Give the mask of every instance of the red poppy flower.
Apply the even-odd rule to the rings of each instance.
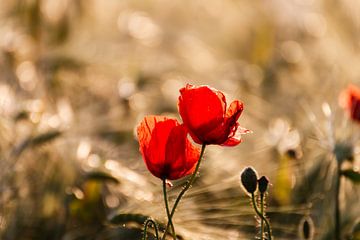
[[[191,144],[187,137],[188,132],[184,125],[180,125],[176,119],[171,119],[160,116],[147,116],[142,121],[137,128],[137,132],[141,153],[148,169],[153,175],[159,178],[173,180],[181,178],[192,173],[199,158],[200,150]]]
[[[348,111],[351,118],[355,121],[360,122],[360,88],[354,85],[349,85],[347,89],[342,92],[340,96],[340,105]]]
[[[178,105],[179,111],[185,126],[189,129],[190,134],[195,142],[201,144],[216,144],[226,146],[235,146],[241,142],[241,135],[250,132],[250,131],[239,126],[238,120],[243,110],[243,103],[238,100],[233,101],[227,110],[226,100],[223,93],[207,86],[200,86],[198,87],[188,84],[184,88],[180,89],[181,96],[180,94]]]

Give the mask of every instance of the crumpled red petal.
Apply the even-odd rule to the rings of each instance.
[[[242,142],[242,138],[241,135],[248,134],[248,133],[252,133],[252,131],[242,127],[237,123],[236,127],[235,125],[235,130],[232,131],[230,136],[229,137],[225,142],[220,145],[225,146],[235,146],[241,143]]]

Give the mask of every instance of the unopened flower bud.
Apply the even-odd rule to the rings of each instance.
[[[269,181],[266,176],[263,176],[258,180],[259,188],[260,193],[264,194],[267,190],[269,182]]]
[[[286,152],[286,154],[290,159],[297,160],[301,159],[303,154],[301,149],[299,148],[290,148],[292,149],[288,149]]]
[[[305,216],[301,221],[299,227],[299,233],[302,240],[312,240],[314,235],[314,224],[312,219],[308,216]]]
[[[241,176],[241,181],[242,185],[249,194],[253,194],[256,191],[257,187],[257,174],[255,170],[251,167],[247,167],[242,171]]]

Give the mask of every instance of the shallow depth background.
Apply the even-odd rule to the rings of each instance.
[[[360,3],[355,0],[322,1],[308,0],[224,1],[107,0],[2,0],[0,4],[0,164],[0,239],[139,239],[144,216],[151,216],[162,222],[166,220],[163,206],[160,181],[148,172],[139,154],[134,129],[143,116],[150,114],[165,114],[179,118],[177,111],[178,90],[187,83],[209,85],[223,91],[229,101],[236,98],[244,102],[245,110],[240,118],[241,125],[252,130],[253,134],[244,136],[244,143],[230,149],[213,145],[207,148],[199,179],[182,201],[174,219],[180,235],[187,239],[253,239],[257,231],[253,211],[239,184],[239,172],[246,166],[253,165],[260,175],[268,176],[272,184],[268,198],[268,212],[276,239],[300,239],[299,230],[305,219],[314,223],[314,239],[332,239],[333,219],[333,183],[334,159],[332,152],[336,143],[340,142],[358,149],[359,126],[349,120],[346,114],[338,105],[338,94],[350,82],[357,84],[360,78]],[[345,179],[342,183],[342,215],[344,235],[349,236],[359,214],[359,188]],[[181,182],[175,182],[175,187],[169,192],[173,200],[181,186]],[[117,224],[110,224],[108,219],[120,213]],[[353,165],[360,166],[356,154]]]

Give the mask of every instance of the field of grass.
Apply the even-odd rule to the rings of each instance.
[[[211,145],[207,147],[198,178],[179,204],[173,219],[179,237],[184,240],[255,239],[259,231],[259,224],[249,199],[240,186],[240,174],[244,167],[253,166],[260,176],[265,174],[270,181],[266,204],[267,216],[272,226],[273,240],[305,239],[334,240],[336,195],[339,199],[341,239],[360,240],[360,197],[359,178],[360,122],[349,117],[347,110],[339,106],[339,95],[349,84],[360,85],[360,3],[356,0],[207,0],[151,0],[147,1],[135,0],[0,0],[0,239],[9,240],[79,240],[84,239],[137,240],[142,238],[143,222],[150,216],[163,226],[167,221],[162,192],[162,182],[148,171],[140,153],[136,132],[137,124],[147,115],[167,115],[181,120],[178,111],[179,89],[187,84],[208,85],[222,91],[229,102],[237,98],[244,103],[244,110],[239,120],[240,125],[252,130],[251,134],[244,135],[242,144],[234,147]],[[175,185],[167,190],[171,205],[185,183],[184,178],[171,182]],[[348,171],[338,181],[339,169]],[[154,239],[150,229],[149,239]]]

